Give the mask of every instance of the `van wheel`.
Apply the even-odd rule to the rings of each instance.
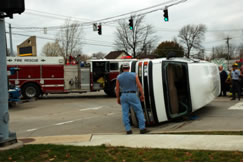
[[[40,96],[40,92],[41,92],[39,87],[35,84],[31,83],[27,83],[29,84],[24,85],[22,89],[21,90],[22,94],[25,99],[29,99],[31,98],[38,97]]]

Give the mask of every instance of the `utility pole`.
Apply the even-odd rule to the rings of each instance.
[[[228,70],[229,68],[229,63],[230,55],[230,51],[229,40],[231,39],[233,39],[228,36],[229,37],[225,38],[227,44],[228,54]]]
[[[8,109],[8,92],[7,73],[6,54],[6,45],[5,28],[5,24],[4,19],[0,19],[0,63],[0,86],[1,84],[0,91],[0,147],[15,143],[17,142],[16,135],[15,133],[10,133],[8,129],[9,116]]]
[[[24,12],[25,10],[25,5],[24,0],[16,0],[12,1],[8,0],[3,0],[1,1],[0,14],[0,65],[0,146],[1,150],[5,150],[6,148],[4,147],[13,145],[14,144],[11,148],[19,147],[23,146],[23,143],[18,143],[17,139],[16,134],[9,131],[9,127],[8,125],[9,121],[8,104],[8,91],[7,70],[6,51],[7,49],[6,44],[5,20],[4,22],[5,17],[13,18],[14,13],[15,14],[20,14]]]
[[[10,56],[14,56],[13,52],[12,39],[12,31],[11,24],[9,24],[9,33],[10,47]]]

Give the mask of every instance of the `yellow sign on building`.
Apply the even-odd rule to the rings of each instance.
[[[24,41],[24,42],[17,46],[17,52],[18,56],[23,56],[21,57],[28,56],[37,56],[36,40],[36,36],[31,36],[31,37]]]

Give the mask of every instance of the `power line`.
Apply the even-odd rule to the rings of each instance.
[[[87,41],[85,40],[89,41],[100,42],[105,43],[103,42],[113,44],[113,42],[107,41],[102,41],[90,39],[82,38],[77,38],[81,40],[83,40]],[[43,30],[33,31],[26,31],[25,29],[25,32],[40,32]],[[50,33],[47,35],[56,36],[58,35],[55,34],[50,34]],[[17,32],[22,32],[20,31],[14,31]],[[6,33],[8,33],[7,31]]]
[[[113,45],[109,45],[101,44],[91,43],[85,42],[81,42],[81,44],[90,45],[98,46],[109,47],[116,47]],[[40,36],[36,36],[36,38],[47,40],[56,41],[57,40],[61,40],[59,39],[52,38]],[[31,35],[22,34],[18,33],[12,33],[12,35],[16,35],[21,36],[30,37]],[[64,41],[66,40],[62,40],[60,41]],[[9,35],[9,32],[5,32],[8,33]]]
[[[50,16],[51,15],[55,17],[60,18],[61,16],[61,19],[69,19],[70,18],[76,20],[83,21],[81,22],[91,21],[91,19],[84,18],[80,18],[71,16],[64,15],[52,13],[41,11],[31,9],[27,9],[27,12],[30,11],[28,12],[35,13],[35,12],[39,14],[41,13],[45,15],[40,15],[43,16],[47,15]]]
[[[204,42],[204,44],[208,43],[217,42],[223,41],[223,39],[219,40],[215,40],[206,42]],[[243,38],[240,36],[236,37],[232,37],[232,39]]]
[[[115,45],[109,45],[101,44],[91,43],[85,42],[81,42],[82,44],[91,45],[98,46],[111,47],[115,47]],[[37,38],[42,39],[54,41],[59,40],[61,39],[59,39],[52,38],[40,36],[36,36]],[[30,37],[31,35],[22,34],[18,33],[11,33],[14,35],[25,36]],[[204,48],[205,51],[209,51],[213,48]],[[166,49],[169,50],[175,50],[173,49]],[[197,50],[190,50],[193,51],[199,51]],[[9,32],[5,32],[8,33],[9,35]],[[217,41],[219,41],[218,39]]]
[[[217,32],[232,31],[243,31],[243,29],[241,28],[239,29],[212,29],[205,31],[208,32]],[[156,31],[160,31],[173,32],[177,32],[181,29],[173,29],[161,28]]]
[[[183,3],[183,0],[171,0],[161,3],[159,3],[159,4],[148,7],[138,10],[131,12],[127,12],[129,13],[122,14],[115,16],[105,18],[101,19],[91,22],[92,23],[100,22],[104,22],[104,21],[117,18],[125,16],[129,16],[143,11],[148,10],[155,8],[158,8],[160,6],[164,6],[162,5],[166,6],[165,5],[170,3],[177,2],[177,1],[180,2],[182,1]],[[185,3],[186,0],[184,0]],[[156,9],[158,10],[160,9]]]

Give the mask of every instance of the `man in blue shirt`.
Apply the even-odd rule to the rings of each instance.
[[[240,90],[240,75],[241,75],[239,70],[237,69],[238,65],[236,63],[232,66],[233,68],[233,69],[231,73],[232,85],[232,99],[230,100],[235,100],[236,96],[235,94],[238,93],[238,99],[240,100],[241,93]]]
[[[123,121],[125,128],[127,134],[132,134],[131,125],[130,127],[129,112],[131,106],[134,110],[136,114],[139,124],[140,134],[144,134],[148,132],[149,132],[145,127],[145,120],[144,115],[140,101],[141,100],[143,103],[144,99],[144,95],[142,87],[138,77],[135,73],[131,72],[129,72],[130,67],[129,64],[123,64],[122,66],[123,72],[117,78],[116,85],[116,89],[117,103],[122,105],[122,114]],[[139,89],[140,95],[140,100],[137,95],[138,88]],[[121,97],[120,95],[121,92]]]

